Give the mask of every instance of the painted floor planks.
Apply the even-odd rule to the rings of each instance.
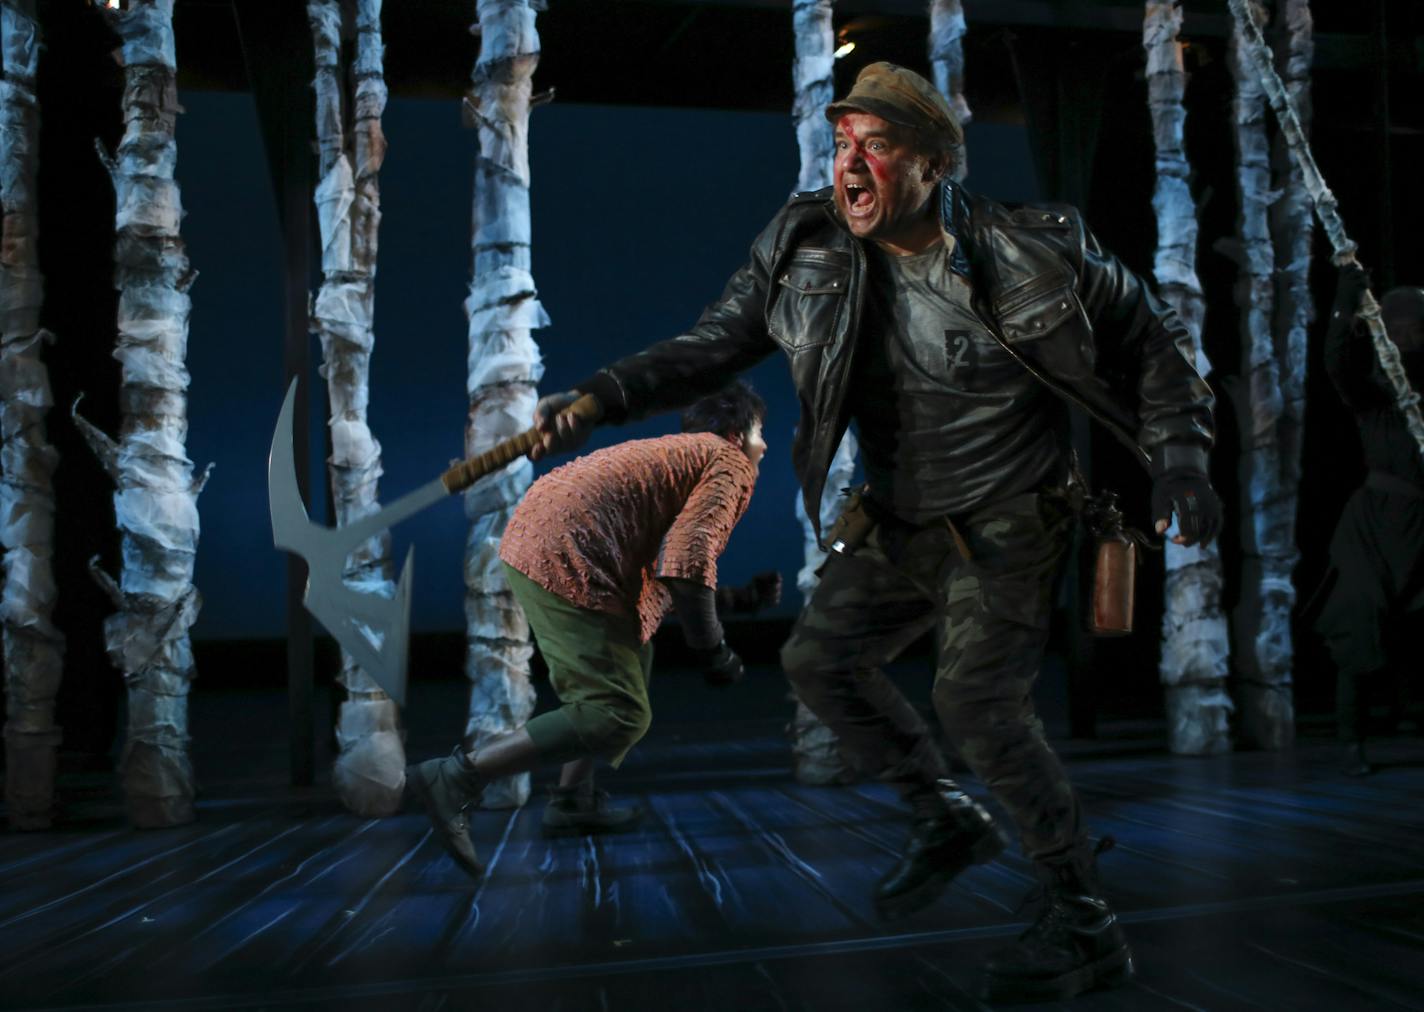
[[[434,1011],[438,1009],[977,1009],[976,966],[1020,927],[1032,869],[1017,852],[963,874],[936,906],[905,920],[884,925],[874,917],[869,890],[900,849],[907,827],[893,792],[879,783],[816,789],[792,781],[778,722],[753,719],[658,727],[606,786],[647,809],[642,826],[618,837],[547,840],[539,834],[540,798],[520,812],[476,812],[473,829],[490,873],[474,883],[436,845],[420,812],[369,821],[345,814],[323,790],[290,791],[273,775],[281,756],[221,775],[225,758],[216,747],[200,756],[210,785],[194,825],[155,833],[126,830],[115,799],[88,801],[57,831],[0,837],[0,1009],[330,1008]],[[1133,942],[1140,973],[1130,985],[1055,1007],[1078,1009],[1424,1009],[1424,824],[1424,740],[1398,738],[1377,748],[1381,772],[1358,782],[1338,775],[1333,744],[1305,742],[1292,752],[1177,759],[1154,749],[1069,742],[1063,750],[1093,832],[1117,841],[1102,859],[1103,874]],[[444,750],[412,712],[412,757]],[[284,699],[255,693],[240,706],[280,715]]]

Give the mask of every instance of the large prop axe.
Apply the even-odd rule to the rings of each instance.
[[[275,427],[269,458],[269,505],[275,546],[301,556],[308,565],[308,580],[303,605],[391,698],[403,706],[407,679],[407,655],[413,549],[408,552],[394,598],[357,592],[346,585],[341,576],[348,557],[359,544],[526,454],[542,437],[533,427],[482,454],[456,463],[435,479],[376,512],[345,526],[329,528],[310,521],[298,487],[294,462],[293,417],[297,379],[292,380]],[[590,422],[596,418],[599,403],[587,394],[565,410]]]
[[[1276,116],[1293,160],[1301,173],[1315,209],[1334,250],[1333,262],[1340,267],[1355,263],[1356,244],[1346,235],[1335,197],[1326,184],[1317,166],[1288,91],[1275,70],[1272,54],[1245,0],[1226,0],[1243,36],[1243,41]],[[1366,322],[1383,373],[1387,378],[1399,409],[1420,453],[1424,457],[1424,420],[1419,407],[1419,395],[1411,387],[1394,342],[1388,337],[1380,315],[1380,307],[1372,292],[1366,289],[1357,315]]]

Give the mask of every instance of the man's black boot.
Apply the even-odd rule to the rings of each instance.
[[[421,801],[430,819],[436,839],[445,847],[457,864],[472,875],[479,876],[485,869],[478,858],[470,836],[466,810],[479,802],[485,782],[477,773],[461,749],[457,747],[450,756],[411,765],[406,768],[407,785]]]
[[[897,864],[877,884],[873,898],[879,915],[887,919],[903,917],[928,905],[940,896],[953,878],[970,865],[990,861],[1003,851],[1007,841],[987,811],[950,781],[942,779],[937,795],[942,804],[937,810],[917,817],[904,853]]]
[[[991,955],[985,966],[979,997],[991,1002],[1007,1003],[1063,1000],[1092,989],[1122,982],[1134,973],[1133,959],[1115,915],[1100,893],[1093,854],[1082,854],[1039,866],[1044,885],[1038,918],[1013,944]]]
[[[642,817],[643,811],[639,805],[614,806],[609,804],[607,792],[593,788],[591,784],[585,783],[570,787],[555,786],[550,788],[550,799],[542,818],[542,831],[545,836],[562,836],[620,832],[633,828]]]

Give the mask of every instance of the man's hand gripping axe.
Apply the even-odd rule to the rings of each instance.
[[[439,477],[371,515],[334,529],[311,522],[301,498],[294,464],[293,425],[296,379],[288,389],[275,429],[269,457],[269,505],[275,546],[303,557],[309,568],[303,605],[391,698],[403,706],[407,679],[408,640],[413,547],[407,555],[394,598],[354,591],[341,578],[348,557],[359,544],[453,493],[463,491],[480,478],[522,456],[543,437],[534,427],[478,456],[454,464]],[[585,395],[565,410],[589,421],[597,419],[599,406],[595,397]]]

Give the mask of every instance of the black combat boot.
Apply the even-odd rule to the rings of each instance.
[[[936,795],[943,804],[916,817],[905,851],[898,862],[877,884],[873,898],[879,915],[887,919],[903,917],[928,905],[940,896],[953,878],[970,865],[989,861],[1000,855],[1007,842],[987,811],[950,781],[941,779]]]
[[[990,1002],[1008,1003],[1064,1000],[1091,989],[1121,983],[1134,973],[1133,959],[1115,915],[1102,896],[1097,880],[1094,855],[1085,850],[1038,866],[1043,883],[1039,916],[1015,943],[991,955],[985,966],[980,997]],[[1111,838],[1105,838],[1098,851],[1111,847]]]
[[[436,838],[450,854],[457,864],[472,875],[480,876],[484,870],[469,835],[467,809],[478,804],[486,781],[477,774],[461,748],[457,747],[450,756],[406,766],[407,785],[423,803],[432,824]]]
[[[550,837],[619,832],[633,828],[642,817],[643,811],[639,805],[613,806],[608,803],[608,792],[595,789],[590,782],[570,787],[555,786],[550,788],[550,800],[544,811],[542,822],[543,835]]]

